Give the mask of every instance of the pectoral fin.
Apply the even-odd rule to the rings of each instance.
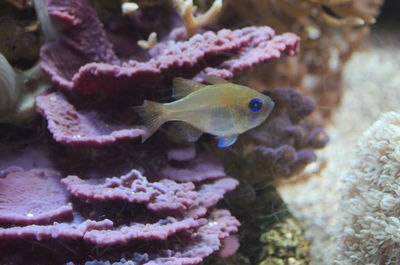
[[[206,76],[205,76],[204,80],[208,83],[212,84],[216,84],[229,83],[229,82],[224,79],[221,78],[214,75],[208,75]]]
[[[186,140],[190,142],[194,142],[198,140],[201,136],[203,133],[202,131],[194,127],[189,124],[183,122],[177,121],[179,122],[175,122],[176,125],[179,130],[183,135]]]
[[[235,143],[238,137],[238,135],[234,136],[228,137],[217,137],[218,141],[218,147],[223,148],[228,147]]]
[[[186,79],[179,77],[173,79],[173,94],[172,96],[177,99],[183,98],[184,97],[198,89],[207,86],[201,83],[196,82],[189,79]]]

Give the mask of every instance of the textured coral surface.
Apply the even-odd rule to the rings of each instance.
[[[273,187],[259,189],[281,177],[289,177],[303,169],[305,165],[316,159],[314,150],[325,146],[328,140],[327,134],[309,119],[316,106],[315,101],[290,87],[283,87],[263,91],[275,101],[276,107],[268,120],[260,127],[243,135],[232,149],[216,150],[214,139],[206,135],[195,143],[187,143],[174,133],[172,125],[163,127],[144,144],[140,141],[145,129],[133,107],[142,104],[144,98],[161,102],[172,101],[172,79],[180,76],[202,82],[207,73],[230,79],[248,73],[257,65],[276,61],[283,56],[295,56],[299,51],[300,38],[292,33],[277,33],[269,26],[256,26],[228,29],[211,26],[198,29],[198,34],[185,34],[185,17],[182,21],[174,11],[155,4],[144,7],[133,16],[122,16],[119,8],[109,14],[96,3],[92,3],[98,10],[102,20],[86,0],[47,0],[48,12],[58,31],[57,40],[43,44],[40,54],[41,68],[53,81],[53,87],[36,98],[36,110],[41,116],[26,128],[4,127],[4,132],[0,131],[0,264],[167,264],[172,265],[197,264],[212,253],[224,258],[238,251],[240,241],[252,244],[240,251],[249,256],[243,259],[260,263],[261,246],[251,247],[261,242],[258,233],[261,227],[288,216],[287,210]],[[227,209],[233,205],[242,205],[234,211],[245,223],[244,236],[235,237],[240,222]],[[151,43],[150,36],[146,47],[136,42],[147,38],[154,31],[157,35],[157,43]],[[238,193],[229,193],[239,185],[239,177],[242,184]]]
[[[113,255],[118,251],[134,258],[127,250],[118,246],[135,244],[139,241],[164,241],[169,242],[169,238],[174,237],[166,249],[161,248],[158,253],[148,254],[155,250],[151,248],[141,254],[150,255],[146,261],[159,262],[168,259],[175,264],[194,264],[220,248],[222,239],[237,231],[239,223],[228,211],[214,211],[205,217],[208,208],[214,206],[224,193],[235,188],[238,182],[230,178],[221,179],[210,183],[197,185],[198,192],[194,191],[195,185],[191,182],[179,184],[167,179],[152,183],[148,183],[145,177],[135,170],[120,178],[105,179],[105,184],[89,184],[75,176],[70,176],[60,181],[45,170],[33,170],[24,172],[15,168],[4,173],[4,177],[1,181],[2,195],[2,221],[14,225],[1,227],[0,236],[3,240],[2,250],[11,249],[19,244],[21,239],[41,241],[43,245],[49,245],[51,240],[67,240],[64,244],[71,244],[71,247],[82,244],[86,249],[95,244],[99,248],[107,246],[114,246]],[[93,256],[115,260],[108,255],[96,255],[92,252],[80,252],[76,257],[58,256],[50,255],[45,264],[52,264],[74,260],[80,262]],[[53,204],[57,202],[61,204],[53,211],[53,206],[39,200],[49,196],[34,192],[41,191],[33,188],[44,181],[49,181],[40,188],[55,194],[52,199],[57,200],[57,193],[62,196],[58,201],[49,201]],[[32,184],[29,191],[15,192],[12,188],[7,186],[11,179],[18,182],[22,178],[27,178]],[[30,253],[25,253],[20,255],[25,264],[34,264],[40,260],[28,260]],[[187,240],[184,248],[174,243],[181,235]],[[21,208],[17,200],[24,200],[24,197],[32,199],[24,204],[25,208]],[[69,200],[61,183],[67,186],[72,196]],[[12,260],[12,256],[4,254],[1,261]],[[144,205],[155,213],[149,213],[139,205]],[[11,200],[17,204],[18,209],[9,204]],[[46,255],[46,249],[40,249],[42,255]],[[39,199],[33,199],[32,194],[38,195]],[[191,230],[198,231],[191,235]],[[99,178],[94,182],[102,182]],[[34,223],[49,223],[40,225]],[[55,218],[59,222],[52,222]],[[168,252],[168,257],[164,256]]]
[[[22,168],[11,168],[3,173],[3,177],[0,181],[0,223],[27,224],[50,223],[55,220],[68,218],[72,218],[72,208],[68,203],[68,195],[60,185],[59,181],[60,177],[57,173],[50,170],[40,170],[40,169],[24,172]],[[48,194],[51,194],[51,200],[47,199]]]

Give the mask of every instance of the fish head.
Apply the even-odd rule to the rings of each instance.
[[[265,121],[272,111],[274,107],[274,103],[270,97],[248,87],[243,87],[242,92],[238,94],[238,115],[237,115],[240,125],[244,131],[251,129],[259,125]]]

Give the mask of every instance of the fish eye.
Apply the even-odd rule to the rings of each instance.
[[[262,107],[262,101],[260,99],[254,98],[256,99],[252,99],[249,103],[249,107],[252,112],[258,112]]]

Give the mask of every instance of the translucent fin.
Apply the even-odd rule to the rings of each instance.
[[[194,142],[198,140],[201,136],[203,133],[202,131],[184,122],[178,121],[174,123],[176,124],[176,126],[183,135],[186,140],[190,142]]]
[[[146,141],[162,124],[166,121],[164,117],[164,107],[162,103],[159,103],[151,101],[145,100],[142,106],[138,106],[134,107],[134,110],[139,113],[139,114],[143,120],[146,128],[146,132],[144,136],[142,136],[142,143]]]
[[[238,137],[238,135],[234,136],[228,137],[217,137],[218,141],[219,141],[218,143],[218,147],[223,148],[228,147],[235,143]]]
[[[198,89],[203,87],[207,85],[205,85],[188,79],[180,78],[182,77],[178,77],[173,79],[173,94],[172,96],[177,99],[183,98],[184,97]]]
[[[205,76],[204,80],[208,83],[212,84],[216,84],[229,83],[229,82],[224,79],[221,78],[214,75],[208,75],[206,76]]]

